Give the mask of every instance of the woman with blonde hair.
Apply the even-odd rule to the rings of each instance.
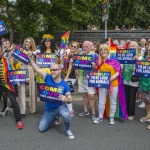
[[[29,82],[29,110],[31,114],[32,112],[32,114],[36,112],[37,106],[37,90],[35,80],[35,73],[33,68],[30,64],[26,65],[20,62],[16,65],[17,70],[18,69],[27,69],[28,71],[28,75],[27,82]],[[25,84],[21,84],[23,85],[18,85],[18,101],[20,108],[21,114],[24,115],[25,115],[26,111],[26,106],[25,89]],[[33,53],[36,49],[36,45],[34,39],[32,37],[28,37],[24,40],[23,44],[23,48],[24,46],[27,50],[28,51],[32,51]]]
[[[109,47],[105,44],[101,44],[99,48],[100,58],[101,56],[101,61],[99,65],[98,66],[94,66],[97,71],[104,72],[110,72],[110,88],[99,88],[99,97],[98,108],[99,116],[92,122],[96,124],[104,120],[103,119],[103,118],[105,107],[107,96],[107,94],[109,94],[110,104],[110,115],[109,113],[110,119],[110,125],[116,124],[115,123],[114,119],[117,107],[117,97],[119,100],[122,111],[122,114],[125,119],[127,119],[126,105],[123,85],[122,78],[122,73],[121,64],[114,58],[109,58]],[[118,117],[120,117],[119,115]]]

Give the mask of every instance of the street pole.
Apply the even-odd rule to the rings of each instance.
[[[105,21],[105,41],[107,38],[107,21]]]

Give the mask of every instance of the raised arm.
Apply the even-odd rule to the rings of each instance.
[[[34,61],[32,56],[32,52],[28,52],[28,56],[30,60],[30,62],[35,71],[40,74],[40,75],[44,80],[46,76],[46,73],[43,72],[40,68]]]

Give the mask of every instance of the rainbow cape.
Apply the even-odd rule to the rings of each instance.
[[[119,82],[118,89],[118,93],[117,108],[115,115],[115,117],[120,118],[124,118],[126,120],[128,117],[128,115],[126,107],[126,100],[124,86],[122,74],[122,71],[121,66],[117,59],[113,58],[109,58],[111,59],[108,59],[104,62],[110,65],[116,70],[119,72],[119,76],[118,81]],[[109,96],[107,96],[107,98],[105,108],[104,117],[108,117],[110,113],[110,105]]]
[[[69,30],[68,32],[67,32],[64,34],[63,35],[61,38],[60,49],[65,49],[67,46],[69,38],[70,32]]]
[[[1,60],[3,64],[4,74],[5,82],[7,82],[2,85],[5,86],[5,87],[13,92],[15,92],[14,87],[9,83],[9,79],[8,74],[9,70],[15,70],[15,68],[13,64],[9,64],[5,58],[3,57],[2,56]]]
[[[116,52],[118,48],[116,44],[114,44],[112,38],[109,38],[109,45],[110,55],[111,59],[112,57],[116,57]]]

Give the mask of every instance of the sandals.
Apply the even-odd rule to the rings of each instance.
[[[147,129],[150,130],[150,125],[149,126],[148,124]]]
[[[142,117],[139,121],[143,123],[149,121],[150,121],[150,116],[144,116],[146,117]]]

